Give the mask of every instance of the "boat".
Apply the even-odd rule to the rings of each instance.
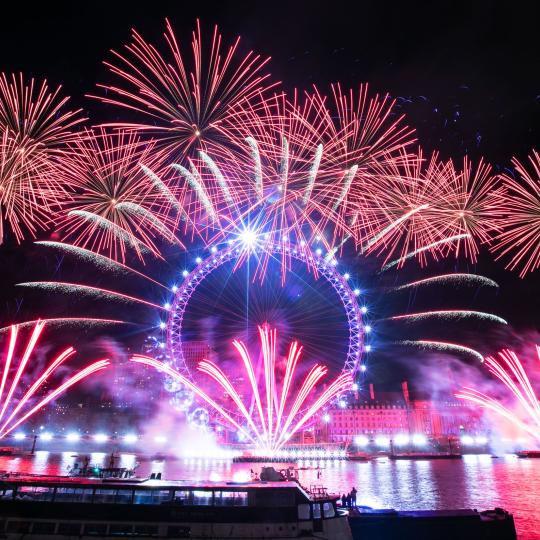
[[[453,459],[462,459],[462,455],[458,453],[443,453],[415,452],[413,453],[393,453],[389,455],[389,458],[393,460],[430,460]]]
[[[0,480],[0,535],[7,540],[21,539],[66,540],[76,537],[82,539],[129,537],[134,538],[257,538],[276,539],[296,537],[343,540],[352,540],[347,511],[337,508],[337,496],[330,495],[320,485],[307,489],[279,473],[266,468],[264,477],[272,476],[276,480],[240,482],[207,482],[171,481],[152,479],[135,482],[129,479],[116,479],[67,476],[63,477],[51,477],[19,476]]]
[[[516,455],[520,458],[540,458],[540,450],[522,450],[524,451],[518,451]]]
[[[347,452],[346,457],[347,461],[360,461],[364,462],[370,460],[371,456],[368,454],[364,452],[356,451],[358,452]]]
[[[133,468],[122,467],[116,466],[119,458],[113,451],[109,457],[108,463],[106,467],[100,465],[90,464],[90,456],[83,456],[73,464],[73,466],[68,467],[68,475],[75,477],[107,478],[110,479],[120,479],[135,478],[135,470],[138,464],[137,462]]]
[[[449,540],[516,540],[517,536],[513,516],[501,508],[480,512],[471,509],[399,511],[391,509],[373,509],[365,507],[349,509],[349,522],[354,540],[364,540],[372,538],[379,540],[421,540],[426,539]]]

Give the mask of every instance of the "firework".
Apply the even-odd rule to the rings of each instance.
[[[297,342],[293,342],[290,346],[286,361],[286,367],[281,381],[277,380],[276,330],[266,327],[259,327],[263,365],[260,370],[255,366],[247,349],[243,342],[236,340],[232,343],[241,358],[256,411],[252,416],[234,385],[221,369],[213,362],[204,359],[199,365],[198,370],[207,375],[221,387],[230,397],[236,408],[234,414],[228,411],[186,378],[168,366],[147,357],[135,356],[132,361],[152,366],[163,371],[192,390],[235,428],[239,430],[260,450],[270,457],[288,442],[294,434],[310,421],[316,413],[338,395],[352,388],[352,377],[349,372],[341,375],[315,397],[317,385],[327,373],[327,368],[320,365],[313,366],[300,384],[295,385],[295,372],[302,349]],[[262,382],[257,381],[257,372],[262,372]]]
[[[481,160],[476,167],[465,156],[462,171],[457,171],[449,162],[448,175],[437,177],[438,183],[435,189],[437,196],[431,205],[428,214],[433,227],[437,228],[444,237],[460,237],[454,242],[448,245],[449,251],[453,250],[457,258],[462,251],[464,256],[476,263],[479,250],[478,244],[489,244],[494,236],[500,229],[496,218],[499,212],[499,208],[505,199],[505,189],[499,182],[498,178],[492,174],[491,166]]]
[[[416,347],[428,350],[433,350],[451,354],[456,353],[469,355],[482,362],[484,361],[483,355],[474,349],[458,344],[446,342],[426,340],[406,340],[398,343],[402,345]]]
[[[239,53],[239,38],[226,50],[222,48],[222,38],[215,26],[210,46],[207,51],[203,41],[199,21],[192,35],[192,58],[190,63],[182,53],[173,29],[167,19],[164,36],[167,44],[166,54],[162,55],[156,47],[145,40],[140,34],[133,30],[131,43],[125,46],[126,55],[112,51],[118,63],[105,62],[109,69],[126,87],[99,85],[107,94],[99,100],[139,113],[144,120],[137,123],[117,122],[114,126],[150,135],[158,141],[158,148],[173,162],[200,148],[205,148],[223,137],[219,129],[220,123],[227,119],[232,107],[242,101],[259,100],[261,93],[271,87],[264,70],[268,60],[250,52],[242,58]]]
[[[329,99],[316,88],[307,97],[310,108],[310,117],[315,119],[312,123],[319,134],[324,150],[321,166],[321,175],[330,179],[330,187],[325,194],[332,209],[339,212],[343,218],[356,225],[355,233],[372,234],[373,225],[368,218],[371,195],[366,191],[372,189],[377,185],[370,182],[370,178],[374,173],[383,178],[386,167],[395,167],[396,161],[402,160],[407,147],[414,142],[414,131],[404,124],[404,115],[398,115],[394,109],[395,103],[388,95],[370,94],[368,84],[361,84],[356,92],[351,89],[345,93],[339,84],[331,85],[332,98]]]
[[[431,318],[438,318],[450,320],[455,319],[464,319],[475,318],[482,320],[503,324],[507,324],[507,321],[500,317],[491,313],[471,310],[434,310],[425,312],[402,314],[389,317],[389,320],[404,320],[413,322]]]
[[[18,325],[11,326],[9,343],[7,352],[4,358],[0,386],[0,439],[4,437],[51,401],[79,382],[91,375],[106,368],[111,363],[106,359],[94,362],[70,377],[61,384],[43,394],[45,383],[50,389],[50,379],[58,368],[66,363],[77,352],[71,347],[67,348],[54,359],[29,386],[22,381],[26,378],[30,360],[45,326],[45,321],[37,321],[22,355],[19,358],[16,351],[19,331]]]
[[[386,95],[370,95],[368,84],[361,84],[356,92],[352,89],[344,92],[339,84],[333,84],[331,88],[333,100],[329,100],[315,88],[313,94],[308,95],[308,99],[321,118],[324,129],[324,144],[327,155],[324,166],[329,169],[338,169],[349,168],[355,165],[359,168],[359,175],[370,170],[374,164],[383,165],[400,158],[402,151],[415,141],[414,130],[404,124],[404,115],[396,115],[395,106],[396,100]]]
[[[110,272],[115,275],[130,275],[139,277],[163,288],[168,289],[164,285],[147,275],[135,269],[121,263],[113,259],[84,248],[61,242],[51,241],[36,241],[35,244],[44,246],[59,250],[61,252],[70,254],[86,262],[92,263],[98,268],[107,272]]]
[[[67,99],[60,96],[61,87],[51,92],[45,81],[40,85],[33,80],[25,81],[21,75],[9,78],[4,74],[0,74],[0,243],[4,236],[4,222],[8,223],[18,243],[24,238],[25,231],[34,237],[38,229],[44,229],[50,221],[51,212],[59,207],[59,203],[65,198],[69,183],[59,174],[59,164],[72,158],[67,144],[75,137],[73,129],[84,120],[80,115],[80,110],[70,111],[66,109]]]
[[[520,178],[515,179],[507,174],[502,174],[502,179],[508,190],[508,196],[505,198],[501,213],[501,222],[503,230],[497,238],[494,250],[499,253],[498,258],[509,255],[510,259],[507,268],[514,270],[519,269],[519,275],[523,278],[528,272],[532,272],[540,266],[540,155],[536,150],[529,157],[532,172],[515,157],[512,162]]]
[[[437,185],[445,182],[450,173],[450,164],[439,162],[437,154],[433,154],[430,159],[426,161],[421,150],[415,155],[402,152],[401,157],[381,164],[375,163],[371,174],[366,176],[364,182],[363,199],[354,212],[351,223],[356,242],[364,253],[382,255],[385,263],[393,256],[398,254],[400,267],[408,257],[417,257],[422,265],[426,265],[428,253],[436,260],[441,254],[437,242],[446,241],[446,235],[435,227],[429,217],[431,208],[438,197]]]
[[[473,285],[477,285],[498,288],[499,286],[496,282],[484,276],[467,273],[451,273],[449,274],[443,274],[422,279],[401,285],[392,288],[393,291],[400,291],[420,287],[432,285],[437,285],[443,283],[449,283]]]
[[[491,172],[491,167],[481,161],[476,167],[465,157],[462,171],[457,171],[451,161],[440,162],[436,153],[427,161],[420,150],[417,155],[404,154],[381,165],[375,164],[373,175],[367,175],[362,195],[365,208],[359,206],[353,228],[357,242],[361,244],[364,252],[372,252],[385,255],[385,264],[391,256],[400,252],[400,257],[389,265],[402,265],[408,258],[417,257],[421,265],[426,265],[428,254],[436,260],[453,252],[457,257],[461,254],[475,262],[477,258],[480,244],[489,244],[500,227],[497,223],[499,208],[504,198],[505,189]]]
[[[262,110],[246,107],[241,111],[236,111],[232,117],[238,139],[233,152],[223,148],[213,156],[201,151],[199,159],[189,159],[189,167],[179,163],[172,165],[179,175],[177,181],[182,187],[178,199],[198,233],[208,244],[213,245],[237,238],[245,238],[245,255],[252,254],[255,246],[283,244],[282,259],[283,277],[290,266],[291,258],[286,246],[294,246],[305,255],[316,238],[328,253],[332,250],[336,242],[341,242],[348,231],[338,211],[325,197],[330,183],[319,174],[321,161],[324,157],[319,135],[306,118],[308,113],[295,101],[291,102],[283,95],[266,101]],[[258,260],[259,277],[263,279],[269,258],[268,252]]]
[[[109,326],[121,324],[129,324],[127,321],[103,318],[81,317],[62,317],[58,318],[49,318],[26,321],[16,324],[19,329],[34,327],[37,323],[41,321],[45,323],[50,327],[64,327],[79,326],[83,328],[89,328],[101,326]],[[11,326],[8,326],[0,328],[0,333],[4,333],[11,329]]]
[[[490,373],[499,379],[509,391],[519,406],[519,410],[512,411],[498,399],[489,396],[473,388],[465,387],[455,395],[459,398],[470,401],[492,411],[505,418],[540,441],[540,404],[530,379],[523,365],[515,352],[506,349],[498,353],[498,357],[485,357],[485,363]],[[540,362],[540,346],[536,346],[536,354]]]
[[[109,301],[118,301],[124,303],[138,303],[154,309],[168,311],[164,307],[137,297],[98,287],[75,283],[55,281],[34,281],[32,282],[22,282],[17,284],[17,286],[40,289],[51,292],[86,296],[103,299]]]
[[[164,216],[169,210],[154,182],[140,165],[144,164],[149,170],[159,170],[161,163],[157,157],[152,143],[142,143],[134,134],[118,133],[110,134],[102,129],[78,139],[74,145],[78,160],[69,163],[65,173],[75,187],[74,199],[65,205],[68,215],[62,215],[58,220],[65,237],[71,239],[75,245],[108,254],[112,259],[125,261],[127,249],[131,248],[140,259],[149,254],[160,257],[160,252],[156,242],[172,243],[184,247],[173,231],[177,221],[168,221]]]
[[[399,267],[403,265],[405,261],[418,256],[424,257],[428,252],[436,255],[438,251],[442,247],[447,246],[457,241],[466,240],[468,236],[467,234],[460,234],[450,237],[441,239],[426,245],[420,247],[403,255],[403,256],[386,264],[381,268],[381,272],[386,271],[393,267]]]

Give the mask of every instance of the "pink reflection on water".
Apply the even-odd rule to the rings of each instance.
[[[358,504],[379,508],[394,508],[399,510],[476,508],[482,510],[500,506],[514,513],[520,538],[540,538],[540,509],[537,501],[540,490],[540,460],[518,458],[514,456],[495,458],[485,455],[471,456],[459,460],[409,461],[392,461],[385,458],[364,462],[326,461],[305,461],[298,464],[301,483],[305,486],[324,485],[333,493],[347,493],[354,485],[358,491]],[[231,480],[236,477],[249,477],[250,469],[259,470],[260,464],[234,464],[229,461],[191,458],[158,460],[129,453],[120,455],[121,466],[133,466],[135,462],[140,462],[137,472],[138,476],[146,476],[153,472],[161,472],[164,479],[205,480]],[[76,452],[53,453],[46,451],[37,451],[34,456],[0,456],[0,470],[54,474],[66,474],[66,470],[77,458]],[[106,465],[109,453],[99,452],[90,454],[92,464]],[[289,464],[273,464],[277,469],[284,468]]]

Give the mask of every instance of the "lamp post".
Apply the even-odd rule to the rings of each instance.
[[[31,451],[31,455],[34,455],[35,453],[36,445],[38,437],[38,436],[36,433],[33,437],[33,441]]]

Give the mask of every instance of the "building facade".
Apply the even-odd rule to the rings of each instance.
[[[316,431],[321,442],[337,443],[347,445],[353,443],[356,437],[361,437],[365,440],[373,440],[377,437],[384,437],[390,441],[399,436],[408,436],[421,435],[430,440],[440,440],[467,434],[484,433],[481,412],[468,404],[451,396],[437,400],[418,399],[410,395],[408,386],[405,381],[402,385],[402,392],[375,392],[373,385],[369,385],[369,393],[363,394],[356,392],[347,401],[342,400],[325,412],[318,420]]]

